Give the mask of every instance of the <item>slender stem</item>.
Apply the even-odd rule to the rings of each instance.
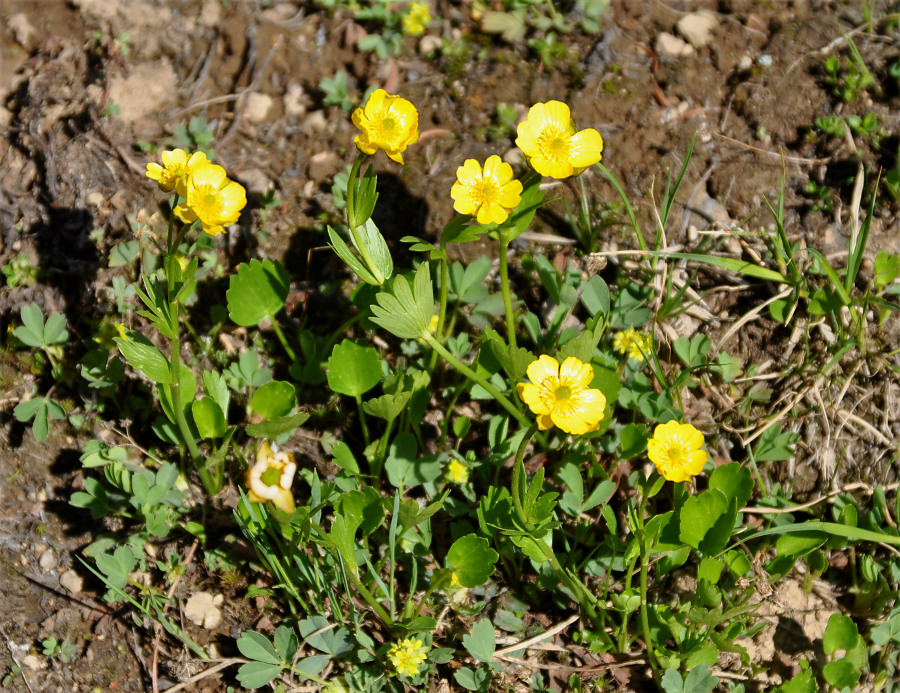
[[[360,395],[356,395],[356,399],[361,427],[363,432],[365,444],[368,446],[370,442],[370,438],[364,412],[362,406],[362,400]]]
[[[501,229],[499,241],[499,271],[501,283],[501,291],[503,299],[508,342],[510,346],[516,347],[515,323],[508,277],[508,256],[509,236],[506,229]]]
[[[537,425],[532,423],[522,440],[517,451],[513,469],[511,484],[511,494],[515,510],[518,517],[523,526],[526,530],[530,530],[532,526],[522,504],[520,488],[524,474],[524,451],[537,430]]]
[[[371,470],[373,476],[376,480],[380,479],[387,452],[388,442],[396,418],[391,418],[388,422],[384,432],[380,440]]]
[[[392,631],[395,625],[393,620],[385,609],[381,605],[374,596],[363,584],[355,573],[351,570],[344,571],[357,592],[373,609],[385,625]]]
[[[642,632],[655,682],[661,688],[661,679],[650,632],[647,597],[648,589],[648,571],[651,548],[646,541],[644,518],[648,499],[647,494],[647,486],[641,492],[641,500],[637,516],[638,530],[638,538],[640,549],[640,596],[641,600],[640,609]]]
[[[531,422],[515,405],[484,378],[465,365],[445,348],[431,334],[426,334],[421,338],[452,366],[462,374],[482,387],[523,426],[530,426]]]
[[[435,332],[435,337],[439,342],[443,341],[444,330],[448,297],[449,273],[449,267],[446,252],[446,244],[442,238],[441,243],[442,256],[440,260],[440,280],[439,303],[438,322]],[[428,371],[432,372],[436,364],[437,356],[437,352],[432,351],[429,361]]]
[[[593,230],[590,223],[590,214],[587,191],[584,176],[577,176],[580,197],[579,212],[579,227],[578,231],[583,251],[589,253],[595,251],[594,242]]]
[[[282,346],[292,362],[297,361],[295,353],[289,345],[285,336],[278,324],[273,318],[272,322],[273,328]]]

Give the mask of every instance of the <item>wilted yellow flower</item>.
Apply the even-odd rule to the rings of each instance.
[[[521,202],[522,182],[513,179],[513,172],[511,166],[496,155],[492,155],[485,161],[484,168],[474,159],[469,159],[457,169],[457,181],[453,185],[450,193],[454,203],[454,209],[459,213],[475,216],[479,224],[502,223],[506,221],[510,213]]]
[[[448,464],[446,472],[447,479],[452,483],[457,484],[462,484],[468,482],[468,468],[458,460],[454,459]]]
[[[292,453],[284,452],[274,453],[267,441],[263,442],[258,449],[256,463],[247,470],[245,481],[248,491],[248,498],[251,502],[258,503],[270,501],[277,507],[286,513],[291,513],[294,509],[294,499],[291,489],[297,466]]]
[[[532,106],[525,121],[518,125],[516,143],[536,172],[542,175],[560,179],[576,175],[602,159],[603,139],[594,128],[577,131],[567,104],[557,101],[550,101]]]
[[[704,435],[691,424],[681,424],[675,421],[671,421],[655,427],[653,436],[648,442],[648,456],[662,476],[669,481],[678,482],[687,481],[702,471],[709,454],[701,449],[704,443]]]
[[[402,23],[403,30],[407,35],[418,36],[424,34],[427,26],[432,20],[432,16],[429,8],[427,4],[423,2],[412,2],[407,13],[403,18]]]
[[[451,588],[462,587],[462,585],[456,572],[457,571],[451,571],[450,581],[449,585]]]
[[[174,191],[182,197],[186,197],[186,180],[191,172],[208,161],[205,153],[201,151],[195,152],[189,156],[183,149],[165,150],[161,154],[162,165],[148,162],[146,176],[157,182],[159,187],[163,191]]]
[[[633,327],[629,327],[624,330],[616,333],[613,342],[613,348],[620,353],[638,361],[643,361],[650,352],[652,345],[652,339],[649,333],[637,331]]]
[[[407,638],[393,645],[388,652],[388,656],[399,675],[412,677],[418,675],[422,669],[422,665],[427,657],[427,650],[424,644],[420,640],[413,638]]]
[[[378,149],[383,149],[390,159],[403,164],[402,153],[411,144],[415,143],[419,138],[417,109],[407,100],[397,95],[388,94],[384,89],[378,89],[371,94],[364,107],[356,109],[352,116],[353,123],[362,132],[353,139],[359,150],[368,155],[375,154]]]
[[[189,223],[197,220],[201,221],[203,231],[210,235],[216,235],[224,232],[224,226],[237,222],[247,201],[245,189],[239,184],[228,179],[224,168],[214,164],[207,163],[192,171],[187,178],[185,202],[176,206],[174,212],[182,221]]]
[[[547,355],[542,355],[528,366],[527,373],[530,383],[519,383],[517,387],[520,397],[537,417],[537,423],[540,430],[549,430],[554,424],[569,434],[580,435],[595,430],[604,416],[606,399],[601,391],[589,387],[593,377],[593,368],[574,357],[569,357],[560,365],[557,360]]]

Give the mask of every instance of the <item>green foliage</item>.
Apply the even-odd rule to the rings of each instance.
[[[232,275],[226,295],[228,303],[229,316],[236,324],[244,326],[255,326],[267,319],[272,320],[283,307],[289,290],[289,276],[282,264],[269,260],[258,261],[254,259],[239,268],[237,274]]]

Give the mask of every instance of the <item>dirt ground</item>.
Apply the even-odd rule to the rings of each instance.
[[[497,106],[512,107],[522,116],[531,104],[555,98],[569,103],[578,126],[597,128],[605,140],[603,161],[620,179],[648,230],[670,170],[678,170],[693,135],[697,140],[667,240],[671,249],[696,247],[699,237],[740,255],[759,245],[728,234],[703,235],[736,225],[750,233],[773,224],[765,200],[776,201],[783,170],[788,234],[834,258],[846,256],[856,154],[870,172],[897,166],[898,82],[887,71],[900,55],[898,36],[868,29],[858,3],[800,0],[613,1],[597,35],[561,35],[567,53],[547,68],[526,48],[479,32],[478,10],[469,2],[431,2],[434,20],[423,39],[407,38],[400,56],[382,61],[353,47],[372,28],[311,3],[178,0],[4,0],[0,4],[0,267],[23,253],[42,274],[33,286],[0,286],[0,335],[28,302],[65,315],[76,342],[89,336],[89,324],[109,309],[105,289],[122,270],[108,267],[108,252],[155,212],[157,190],[143,174],[148,159],[139,143],[172,146],[176,126],[202,117],[209,126],[218,159],[252,194],[241,228],[219,242],[227,267],[253,256],[284,260],[296,289],[323,282],[345,271],[324,245],[323,221],[338,218],[330,193],[333,177],[352,161],[354,128],[341,107],[324,105],[320,82],[345,69],[356,102],[370,85],[380,85],[413,101],[420,113],[421,142],[407,152],[403,169],[380,157],[379,227],[392,242],[407,234],[434,239],[452,214],[449,189],[462,159],[502,152],[516,164],[512,133],[497,126]],[[67,502],[84,477],[78,459],[89,432],[59,425],[44,445],[12,417],[12,409],[34,377],[24,354],[4,347],[0,372],[0,636],[0,677],[17,664],[27,668],[28,681],[13,679],[11,691],[147,691],[154,644],[152,633],[104,605],[98,585],[78,560],[78,552],[104,529]],[[828,55],[846,56],[850,36],[881,87],[843,104],[823,84],[823,62]],[[867,139],[825,138],[813,127],[817,116],[875,113],[887,136],[876,150]],[[744,363],[779,360],[787,335],[762,320],[733,338]],[[230,640],[261,617],[226,599],[222,623],[211,629],[185,624],[202,644]],[[870,248],[900,251],[895,203],[884,203],[872,225]],[[810,445],[794,473],[809,475],[809,488],[827,488],[836,481]],[[162,639],[160,691],[181,681],[183,654]],[[78,647],[71,664],[40,655],[39,640],[65,636]],[[192,565],[183,588],[228,595],[235,585],[211,584],[201,563]],[[889,455],[842,480],[892,480]],[[686,41],[678,22],[705,10],[709,34]],[[635,242],[623,231],[611,228],[599,241],[602,251],[632,248]],[[832,211],[819,211],[806,191],[810,181],[830,187]],[[564,222],[553,213],[541,216],[535,231],[572,238]],[[588,185],[598,201],[615,201],[612,188],[589,171]],[[725,321],[742,294],[710,301],[711,313]],[[184,690],[219,691],[233,679],[208,677]],[[575,257],[570,243],[546,244],[543,252]],[[719,403],[704,399],[693,404],[710,421]],[[756,304],[768,297],[757,293],[743,297]],[[268,193],[281,202],[266,210]],[[122,426],[111,416],[104,428]]]

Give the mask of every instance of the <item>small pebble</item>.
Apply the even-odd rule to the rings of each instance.
[[[39,559],[39,565],[42,571],[46,573],[55,567],[57,563],[57,559],[53,550],[49,548],[43,552]]]
[[[69,569],[60,576],[60,585],[74,595],[80,594],[83,588],[83,578],[78,573],[71,569]]]

